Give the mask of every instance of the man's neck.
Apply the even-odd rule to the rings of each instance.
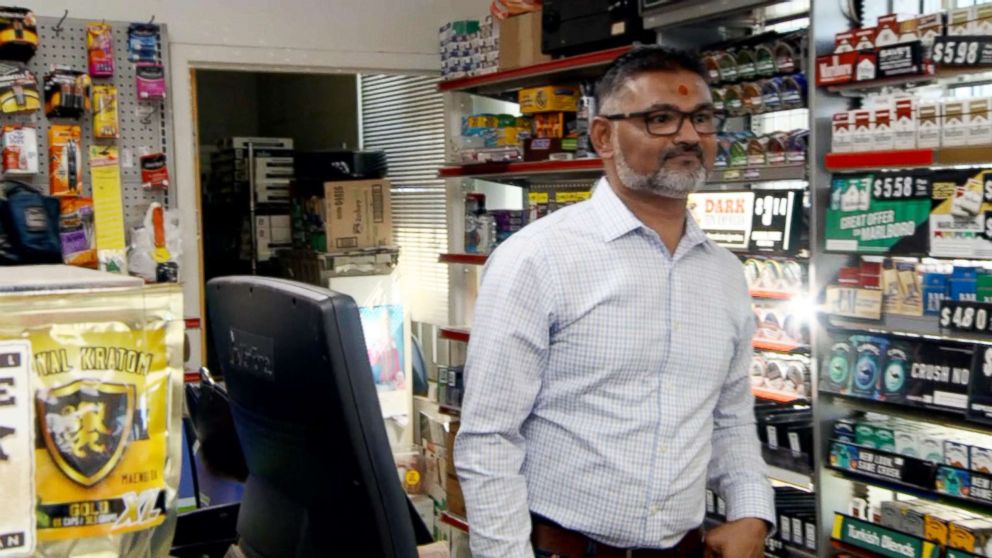
[[[674,255],[685,230],[687,200],[683,199],[663,197],[647,192],[632,190],[623,186],[618,178],[610,173],[606,173],[608,182],[616,194],[632,213],[647,226],[656,232],[668,249],[670,254]]]

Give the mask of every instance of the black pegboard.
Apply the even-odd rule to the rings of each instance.
[[[44,193],[49,192],[48,163],[48,124],[79,124],[82,130],[84,181],[84,195],[90,196],[92,192],[88,156],[91,145],[116,145],[120,152],[122,189],[127,233],[141,223],[149,204],[157,200],[168,208],[174,207],[175,173],[171,110],[168,101],[140,102],[136,94],[135,65],[127,60],[127,32],[130,22],[106,21],[113,28],[115,73],[111,78],[93,78],[93,84],[112,84],[117,87],[120,137],[116,139],[94,139],[92,135],[92,112],[78,119],[47,118],[43,109],[32,113],[0,114],[0,123],[16,123],[33,126],[37,130],[39,155],[39,174],[31,176],[19,176],[14,179],[30,183]],[[61,18],[38,16],[39,49],[27,65],[38,79],[39,93],[43,93],[44,75],[53,65],[67,65],[84,72],[88,69],[86,38],[86,23],[99,20],[68,18],[61,22],[61,32],[55,32]],[[139,157],[146,152],[161,152],[166,154],[170,173],[170,191],[146,191],[141,186]],[[167,86],[167,96],[172,94],[168,58],[166,25],[161,25],[161,55]]]

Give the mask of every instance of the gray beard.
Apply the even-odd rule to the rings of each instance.
[[[680,199],[685,199],[690,194],[700,189],[707,179],[707,172],[704,166],[700,165],[695,171],[688,171],[670,170],[665,167],[663,161],[659,166],[658,170],[651,174],[641,174],[632,169],[627,163],[621,150],[614,144],[615,161],[618,175],[622,183],[629,189],[651,193],[661,197]]]

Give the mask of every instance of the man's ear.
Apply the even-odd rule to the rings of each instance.
[[[612,135],[615,133],[613,123],[605,118],[598,116],[592,120],[589,133],[592,144],[595,150],[602,159],[612,159],[614,154]]]

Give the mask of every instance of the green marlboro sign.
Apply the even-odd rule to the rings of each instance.
[[[884,192],[875,192],[873,186],[875,175],[838,176],[833,179],[830,207],[826,212],[825,227],[825,246],[827,251],[879,254],[923,254],[927,252],[931,201],[927,198],[895,198],[884,196]]]
[[[848,545],[867,550],[873,553],[890,558],[937,558],[940,549],[932,543],[916,537],[891,530],[884,527],[840,514],[835,514],[834,528],[832,534],[833,539]]]

